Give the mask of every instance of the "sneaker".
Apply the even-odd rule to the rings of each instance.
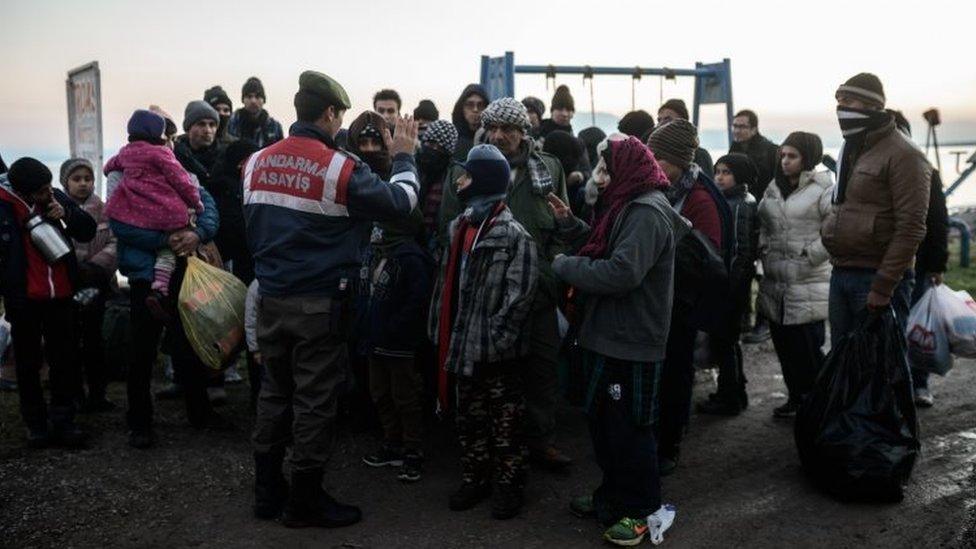
[[[709,415],[730,416],[738,416],[742,410],[738,401],[730,401],[726,399],[718,397],[697,403],[696,410],[700,413]]]
[[[42,428],[27,428],[26,441],[28,448],[35,449],[42,449],[48,447],[51,443],[51,438],[46,426]]]
[[[578,517],[583,518],[591,518],[596,516],[596,510],[592,495],[587,495],[574,498],[571,500],[569,506],[572,513]]]
[[[243,378],[237,370],[237,366],[231,366],[224,372],[224,379],[225,383],[234,384],[243,382]]]
[[[546,446],[539,448],[530,448],[530,458],[533,462],[550,471],[557,472],[565,471],[574,461],[558,449],[553,446]]]
[[[603,536],[606,541],[615,545],[622,546],[635,546],[641,543],[648,531],[648,527],[645,520],[625,517],[619,521],[604,532]]]
[[[98,413],[107,412],[115,410],[117,406],[112,402],[103,396],[101,397],[90,397],[85,400],[80,410],[83,413]]]
[[[58,427],[56,426],[52,434],[51,438],[54,444],[64,448],[74,449],[86,447],[90,436],[72,423]]]
[[[934,404],[934,398],[929,389],[920,387],[914,390],[914,401],[917,407],[922,408],[931,408]]]
[[[208,398],[211,404],[215,406],[220,406],[226,404],[227,400],[227,395],[226,390],[222,387],[207,387]]]
[[[175,383],[171,383],[155,393],[155,398],[162,400],[178,399],[183,397],[184,391],[182,386]]]
[[[742,336],[742,342],[746,344],[757,344],[767,340],[771,337],[768,325],[765,321],[757,322],[757,323],[752,330]]]
[[[449,509],[453,511],[463,511],[471,509],[487,497],[491,491],[490,486],[486,483],[462,482],[462,486],[449,497]]]
[[[523,503],[523,497],[521,488],[513,484],[497,484],[492,492],[491,503],[491,514],[493,518],[500,520],[505,520],[513,518],[518,515]]]
[[[153,431],[138,431],[134,430],[129,432],[128,441],[129,446],[138,449],[148,449],[155,445],[156,441],[155,435]]]
[[[404,458],[402,450],[383,444],[376,452],[363,457],[363,462],[372,467],[380,467],[391,466],[400,467],[404,465]]]
[[[421,480],[423,469],[424,457],[422,453],[418,452],[409,452],[403,455],[403,463],[397,475],[397,479],[402,482],[411,483]]]
[[[788,400],[785,404],[774,409],[773,414],[774,418],[785,419],[790,419],[795,417],[799,406],[799,402],[792,400]]]

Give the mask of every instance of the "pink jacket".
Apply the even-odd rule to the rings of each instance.
[[[105,166],[105,174],[120,170],[124,171],[122,181],[110,198],[105,210],[106,216],[114,220],[143,229],[163,231],[173,231],[187,226],[189,222],[188,208],[200,213],[204,210],[198,186],[178,161],[170,148],[139,141],[126,144]]]

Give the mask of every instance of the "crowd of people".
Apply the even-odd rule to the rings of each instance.
[[[760,134],[757,114],[744,109],[734,117],[730,151],[713,163],[679,98],[662,103],[656,118],[644,110],[627,113],[610,136],[595,126],[574,133],[574,99],[565,85],[556,88],[548,113],[540,98],[495,98],[477,83],[464,88],[446,121],[428,99],[407,115],[395,89],[376,92],[372,110],[346,118],[352,103],[342,85],[322,72],[305,71],[293,100],[297,119],[286,134],[265,108],[265,86],[254,76],[242,86],[240,110],[220,85],[187,104],[181,122],[156,105],[135,111],[127,122],[128,143],[102,167],[76,157],[63,162],[56,189],[49,169],[35,158],[18,158],[0,177],[0,292],[11,329],[21,413],[30,447],[86,445],[74,413],[110,411],[101,328],[108,298],[128,288],[133,348],[126,372],[128,444],[142,450],[156,445],[151,381],[162,341],[175,375],[167,394],[182,396],[191,427],[224,430],[233,424],[214,409],[213,392],[229,374],[206,368],[187,340],[176,299],[191,255],[231,272],[248,286],[245,357],[254,406],[255,517],[294,526],[339,527],[361,521],[361,510],[332,498],[322,486],[341,408],[373,409],[383,438],[362,462],[371,467],[395,467],[397,480],[417,483],[424,475],[425,416],[453,417],[461,464],[459,488],[447,498],[450,509],[463,512],[489,498],[492,517],[505,520],[520,513],[530,465],[563,472],[574,463],[555,440],[556,410],[563,397],[584,410],[602,478],[594,490],[568,502],[573,514],[599,520],[610,543],[633,546],[646,537],[659,544],[676,511],[662,496],[660,478],[675,471],[692,409],[695,350],[704,332],[718,376],[717,390],[695,406],[699,413],[736,416],[749,405],[742,344],[772,336],[789,398],[773,415],[793,418],[823,363],[827,319],[833,343],[853,328],[861,311],[892,307],[901,321],[926,286],[939,283],[946,266],[946,210],[938,175],[910,139],[910,126],[899,112],[886,109],[883,86],[875,75],[860,73],[836,88],[837,116],[844,140],[836,174],[818,170],[824,152],[819,136],[798,130],[777,145]],[[72,253],[52,258],[37,225],[52,227]],[[914,374],[917,405],[933,405],[925,374]],[[93,192],[96,169],[108,178],[104,198]],[[49,366],[50,406],[43,395],[40,371]]]

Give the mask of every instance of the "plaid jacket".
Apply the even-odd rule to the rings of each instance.
[[[528,339],[520,337],[526,322],[538,280],[538,259],[536,245],[529,233],[513,218],[511,212],[505,207],[489,226],[482,225],[474,245],[459,275],[456,287],[458,291],[457,310],[453,317],[446,369],[459,375],[473,376],[477,367],[517,358],[527,353]],[[430,337],[437,344],[442,300],[452,298],[444,295],[443,289],[451,246],[444,251],[428,324]],[[461,235],[456,234],[457,218],[449,227],[452,241]]]

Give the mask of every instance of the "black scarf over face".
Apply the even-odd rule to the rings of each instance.
[[[837,190],[834,201],[837,205],[845,201],[847,184],[852,170],[857,159],[863,151],[866,136],[871,132],[893,123],[893,117],[887,112],[880,110],[867,110],[838,106],[837,111],[839,123],[845,141],[840,164],[840,171],[838,175]]]

